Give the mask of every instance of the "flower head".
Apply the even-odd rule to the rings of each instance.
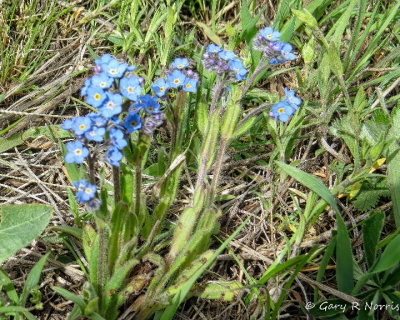
[[[79,136],[90,130],[92,123],[91,119],[88,117],[76,117],[72,119],[71,128],[73,131],[75,135]]]
[[[110,77],[104,73],[99,73],[101,74],[94,75],[91,79],[91,83],[92,87],[101,89],[106,90],[104,89],[110,88],[114,81],[114,78]]]
[[[262,29],[261,29],[259,33],[260,36],[266,40],[271,41],[279,41],[280,37],[280,32],[275,30],[271,27],[266,27]]]
[[[174,69],[183,69],[189,66],[189,62],[187,58],[175,58],[175,60],[171,63],[171,67]]]
[[[140,97],[139,100],[139,104],[141,104],[144,109],[145,109],[146,113],[155,113],[159,112],[160,106],[158,102],[156,97],[152,97],[151,95],[147,94],[145,95]]]
[[[190,78],[186,78],[185,82],[183,84],[183,91],[190,92],[192,92],[193,93],[197,91],[197,84],[198,80],[196,79]]]
[[[288,121],[290,116],[293,115],[293,114],[295,110],[290,104],[285,101],[282,101],[272,106],[271,113],[272,117],[279,120],[283,122],[287,122]]]
[[[129,113],[127,117],[123,124],[129,133],[132,133],[137,130],[141,128],[141,118],[139,114],[137,113]]]
[[[106,154],[106,160],[112,165],[118,167],[120,166],[120,161],[122,160],[123,156],[123,154],[119,151],[117,147],[113,146],[109,148]]]
[[[296,96],[296,92],[293,90],[289,90],[288,88],[284,88],[285,96],[285,101],[296,110],[297,110],[302,101],[299,97]]]
[[[167,80],[170,87],[175,88],[177,88],[183,85],[184,82],[186,77],[185,76],[182,72],[178,70],[174,70],[172,73],[167,76]]]
[[[78,181],[73,181],[74,186],[77,188],[76,198],[78,202],[83,203],[89,202],[91,200],[95,197],[96,192],[97,188],[96,186],[91,184],[86,180],[80,180]]]
[[[157,96],[161,97],[165,95],[167,91],[170,86],[168,82],[161,78],[160,78],[156,80],[151,87]]]
[[[223,50],[222,49],[220,46],[213,44],[211,44],[207,46],[206,51],[209,53],[217,53]]]
[[[107,98],[107,99],[103,105],[99,108],[99,110],[102,116],[106,118],[110,118],[122,112],[122,96],[119,94],[115,94],[110,92],[106,92]]]
[[[129,64],[125,63],[121,63],[115,59],[113,58],[106,63],[101,64],[102,70],[107,76],[114,78],[121,78],[127,69]]]
[[[246,77],[247,71],[244,67],[242,62],[238,59],[234,59],[229,62],[229,67],[235,74],[236,79],[239,80],[244,80]]]
[[[110,133],[110,139],[113,145],[114,146],[118,149],[121,150],[127,146],[127,141],[125,140],[125,136],[122,130],[115,128],[111,128]]]
[[[86,102],[96,108],[102,105],[102,104],[106,98],[106,93],[100,88],[98,88],[90,86],[87,90],[87,97]]]
[[[101,142],[104,140],[104,136],[106,131],[105,128],[101,127],[92,126],[92,128],[84,134],[86,139],[87,139],[90,141]]]
[[[122,78],[120,81],[120,88],[122,95],[123,95],[127,98],[132,101],[136,101],[139,96],[141,95],[142,91],[141,85],[138,77],[133,76],[133,77],[126,78]]]
[[[76,141],[70,142],[66,144],[67,152],[65,156],[65,161],[68,163],[75,163],[79,164],[83,163],[84,159],[89,155],[89,150],[85,147],[83,145],[81,141],[77,140]]]
[[[234,59],[236,56],[234,52],[233,51],[225,50],[220,50],[222,51],[218,52],[218,56],[224,60],[228,61]]]

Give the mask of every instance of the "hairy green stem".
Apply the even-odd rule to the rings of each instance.
[[[89,181],[91,184],[95,184],[95,176],[94,159],[93,155],[90,154],[88,157]]]
[[[220,98],[224,87],[224,79],[222,76],[218,76],[216,84],[215,83],[214,91],[210,108],[210,113],[211,115],[214,111],[216,107],[217,102]]]
[[[142,163],[141,165],[142,159],[142,155],[140,154],[140,150],[138,150],[139,154],[136,155],[135,168],[135,204],[134,208],[135,216],[139,217],[140,213],[141,199],[142,177]]]
[[[120,200],[120,172],[119,167],[114,166],[112,167],[113,175],[114,193],[114,202],[116,206]]]
[[[269,65],[269,64],[264,62],[267,60],[265,56],[263,55],[260,60],[256,68],[251,76],[246,82],[242,90],[242,99],[246,94],[249,89],[258,75],[266,69]]]
[[[103,221],[98,222],[98,223],[99,246],[98,263],[98,287],[99,305],[102,305],[102,300],[104,297],[104,289],[106,285],[107,281],[108,269],[108,258],[107,233],[106,228]]]
[[[214,172],[210,190],[209,199],[210,205],[213,201],[218,187],[220,175],[222,170],[223,161],[226,151],[227,148],[230,142],[223,138],[222,138],[215,163]]]

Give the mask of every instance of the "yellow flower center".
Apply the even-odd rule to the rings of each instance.
[[[115,104],[111,101],[110,100],[107,104],[107,108],[112,109],[114,108]]]
[[[182,65],[178,65],[177,68],[181,69],[181,68],[185,67]]]
[[[104,82],[102,82],[98,85],[102,88],[103,88],[107,85],[106,82],[102,81]]]
[[[162,92],[166,89],[164,87],[160,87],[159,90],[160,91]]]
[[[153,111],[155,109],[152,107],[148,107],[149,112],[150,111]]]
[[[81,130],[82,130],[86,129],[86,125],[82,124],[79,126],[80,131]]]
[[[127,87],[128,94],[129,93],[133,93],[134,92],[134,88],[132,87]]]
[[[137,122],[135,121],[131,121],[130,124],[133,128],[134,127],[137,125]]]
[[[180,80],[179,79],[175,79],[173,80],[174,84],[179,84],[180,82]]]
[[[278,113],[284,113],[285,111],[285,109],[283,108],[279,108],[278,111]]]
[[[266,36],[268,39],[271,39],[273,36],[270,34]]]
[[[97,93],[94,95],[94,99],[98,100],[101,99],[101,94]]]
[[[191,85],[189,83],[184,86],[187,88],[191,88]]]
[[[80,149],[75,149],[74,151],[75,155],[81,155],[82,154],[82,150]]]
[[[118,71],[115,69],[111,69],[110,68],[109,73],[113,75],[117,74]]]
[[[86,194],[91,194],[92,193],[92,189],[90,188],[86,188],[85,191]]]

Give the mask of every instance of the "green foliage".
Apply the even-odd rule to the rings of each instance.
[[[4,271],[0,268],[0,294],[3,290],[7,295],[8,301],[0,301],[0,315],[14,316],[14,319],[19,320],[24,319],[33,320],[37,319],[25,307],[29,296],[30,298],[30,302],[34,304],[34,308],[38,310],[44,309],[41,300],[41,294],[39,290],[39,284],[41,273],[49,255],[49,252],[37,262],[29,273],[25,281],[22,292],[19,296],[12,282]]]
[[[47,225],[52,214],[53,210],[49,205],[30,204],[28,205],[4,205],[0,206],[0,243],[2,244],[0,248],[0,264],[19,250],[29,244],[32,240],[40,235]]]

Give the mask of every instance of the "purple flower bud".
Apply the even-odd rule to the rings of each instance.
[[[204,53],[203,56],[204,59],[206,59],[210,57],[211,56],[207,53]]]
[[[140,84],[143,84],[144,82],[144,78],[142,77],[138,77],[138,80]]]
[[[96,74],[100,73],[101,71],[102,73],[102,69],[100,65],[96,65],[93,69],[93,72]]]

